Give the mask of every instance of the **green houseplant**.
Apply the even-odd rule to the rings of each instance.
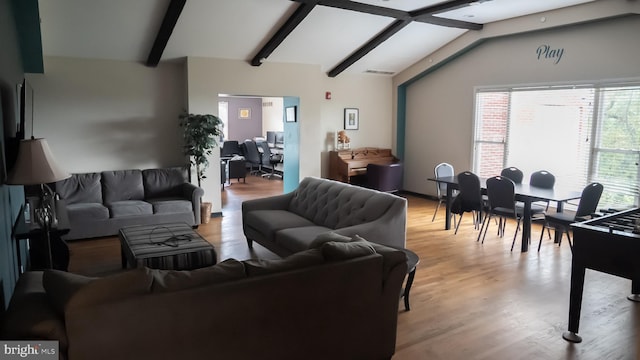
[[[208,156],[212,154],[212,149],[217,146],[217,141],[222,133],[223,121],[215,115],[190,114],[185,112],[179,116],[180,120],[180,126],[183,130],[184,148],[184,154],[189,156],[191,164],[195,166],[198,185],[201,188],[201,180],[207,177],[203,174],[209,165]]]
[[[209,165],[208,156],[212,154],[212,149],[217,146],[217,142],[222,132],[223,121],[215,115],[188,114],[186,111],[179,116],[180,120],[180,126],[183,130],[184,147],[183,150],[185,155],[189,156],[191,164],[195,166],[198,185],[201,188],[201,180],[206,177],[204,173]],[[202,223],[209,223],[211,216],[211,210],[212,204],[209,202],[201,202],[201,218]]]

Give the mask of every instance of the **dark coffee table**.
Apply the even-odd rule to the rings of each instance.
[[[157,269],[190,270],[217,264],[217,256],[214,246],[208,242],[186,223],[168,223],[164,224],[132,226],[121,228],[118,233],[121,243],[122,268],[144,266]]]

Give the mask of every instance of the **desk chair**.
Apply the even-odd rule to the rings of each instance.
[[[454,234],[456,235],[462,219],[465,212],[472,212],[473,216],[474,228],[477,229],[483,218],[484,202],[482,198],[482,194],[480,185],[480,181],[477,175],[468,171],[458,174],[459,193],[452,202],[451,209],[452,214],[460,214]]]
[[[245,157],[246,161],[250,164],[250,174],[254,174],[263,173],[262,166],[262,158],[260,153],[258,150],[257,144],[252,140],[248,139],[244,141],[244,143],[246,152]]]
[[[221,149],[221,156],[227,157],[231,157],[235,155],[243,155],[239,144],[237,140],[227,140],[226,142],[225,140]]]
[[[441,177],[447,177],[455,175],[454,171],[454,167],[450,164],[446,163],[441,163],[435,166],[434,171],[436,178]],[[434,221],[437,213],[442,203],[446,202],[446,194],[447,184],[441,183],[436,182],[436,189],[437,193],[438,203],[432,218],[432,222]],[[454,222],[455,227],[455,216],[453,216]]]
[[[270,179],[275,176],[281,178],[283,176],[275,172],[276,163],[277,164],[282,162],[282,155],[272,154],[268,144],[265,140],[259,144],[263,150],[262,155],[262,166],[272,169],[270,173],[262,174],[262,177],[266,177]]]
[[[482,242],[483,243],[492,217],[497,216],[500,218],[498,226],[498,236],[503,237],[505,232],[506,222],[507,218],[517,219],[517,226],[512,243],[511,250],[513,249],[518,232],[520,228],[520,224],[524,214],[524,207],[516,203],[515,196],[515,182],[504,176],[496,176],[491,178],[487,179],[486,183],[487,193],[489,205],[488,216],[485,216],[481,229],[481,234],[483,229]],[[478,240],[481,237],[479,233]]]
[[[545,215],[544,223],[539,242],[538,251],[540,251],[541,243],[545,228],[553,227],[557,231],[561,231],[566,233],[571,250],[572,248],[572,244],[569,232],[570,224],[588,220],[596,210],[603,190],[603,185],[599,183],[595,182],[588,185],[583,189],[575,216],[565,212],[549,214]],[[560,246],[562,235],[557,245]]]

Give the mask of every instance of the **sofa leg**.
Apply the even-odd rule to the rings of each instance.
[[[247,238],[247,242],[249,249],[253,249],[252,243],[253,245],[253,240]]]

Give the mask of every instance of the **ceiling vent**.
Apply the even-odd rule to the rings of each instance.
[[[395,73],[391,71],[376,70],[370,69],[368,69],[364,72],[366,73],[382,75],[392,75]]]

